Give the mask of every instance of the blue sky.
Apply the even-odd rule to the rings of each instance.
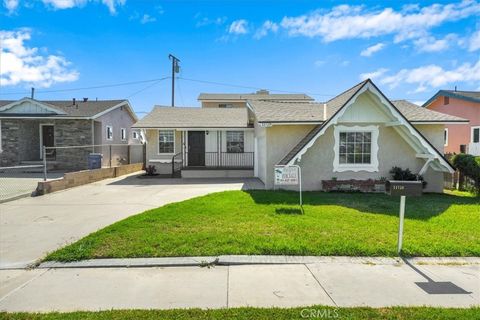
[[[63,90],[157,79],[169,76],[171,66],[167,55],[171,52],[181,59],[181,70],[176,88],[176,105],[198,106],[197,96],[201,92],[251,92],[258,88],[290,92],[306,92],[319,101],[325,101],[368,76],[392,99],[404,98],[416,102],[425,101],[439,89],[480,90],[480,2],[471,0],[454,2],[434,1],[411,2],[387,1],[207,1],[59,0],[0,0],[0,93],[0,99],[14,99],[27,96],[31,86],[36,87],[38,99],[65,99],[86,97],[104,99],[128,98],[140,116],[154,105],[170,103],[170,79],[97,89]],[[251,87],[245,88],[191,81],[187,79]]]

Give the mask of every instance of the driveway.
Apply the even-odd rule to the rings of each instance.
[[[141,179],[134,175],[104,180],[99,182],[39,197],[24,198],[9,202],[0,204],[0,269],[17,268],[23,268],[44,257],[47,253],[73,242],[99,229],[132,215],[173,202],[180,201],[218,191],[263,188],[263,184],[258,179]]]
[[[0,203],[24,197],[31,195],[36,188],[39,181],[43,181],[43,172],[21,172],[9,170],[0,170]],[[54,179],[62,177],[65,174],[62,172],[48,172],[48,179]]]

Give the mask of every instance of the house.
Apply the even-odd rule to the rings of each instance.
[[[160,173],[180,173],[182,177],[257,177],[264,182],[267,189],[274,188],[274,166],[298,164],[302,169],[303,190],[322,190],[322,181],[334,178],[339,180],[350,179],[366,180],[389,177],[389,170],[395,165],[422,175],[428,183],[426,191],[442,192],[444,172],[451,173],[455,170],[443,156],[443,140],[444,124],[453,122],[464,123],[468,120],[429,110],[403,100],[389,101],[370,79],[358,84],[325,103],[320,103],[305,95],[276,95],[263,91],[252,94],[202,94],[198,97],[202,104],[202,108],[156,107],[132,127],[146,131],[147,154],[148,165],[155,165]]]
[[[468,91],[446,90],[440,90],[422,106],[428,109],[433,110],[454,116],[461,117],[469,120],[469,123],[464,123],[460,125],[453,123],[447,123],[445,127],[444,140],[444,153],[457,153],[464,152],[478,156],[480,155],[480,91]]]
[[[131,125],[137,121],[137,117],[133,111],[128,100],[97,100],[93,101],[88,99],[78,100],[66,100],[42,101],[29,98],[24,98],[16,101],[8,101],[0,100],[0,166],[12,166],[22,164],[30,164],[42,160],[43,154],[43,146],[50,147],[84,146],[113,144],[120,145],[131,143],[139,143],[140,136],[138,132],[132,133]],[[47,160],[62,169],[68,169],[85,168],[87,155],[92,152],[106,152],[99,147],[95,148],[47,149]],[[116,148],[113,152],[121,153],[126,152],[126,148]]]

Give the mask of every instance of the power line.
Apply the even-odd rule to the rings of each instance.
[[[166,77],[153,79],[136,81],[119,83],[113,84],[100,85],[87,87],[73,88],[66,89],[50,90],[39,90],[35,92],[38,93],[55,93],[64,92],[79,91],[84,90],[99,89],[113,87],[127,86],[137,84],[148,83],[153,82],[157,83],[163,80],[169,79],[170,77],[168,76]],[[29,92],[27,91],[24,91],[20,92],[16,92],[0,93],[0,95],[7,95],[24,94]]]

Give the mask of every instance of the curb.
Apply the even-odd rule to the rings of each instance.
[[[256,256],[240,255],[236,256],[226,255],[224,256],[183,257],[147,258],[113,259],[93,259],[69,262],[49,261],[41,263],[37,268],[40,269],[83,268],[134,268],[157,267],[207,267],[216,266],[265,265],[307,264],[324,263],[358,264],[375,265],[398,265],[406,263],[400,257],[353,257],[335,256],[331,257],[327,256]],[[404,259],[413,264],[420,265],[463,265],[480,264],[480,257],[415,257]]]

